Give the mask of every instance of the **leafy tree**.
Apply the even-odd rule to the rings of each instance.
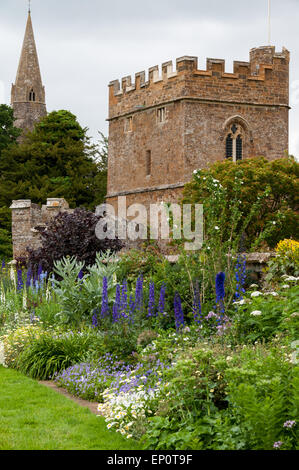
[[[120,250],[123,246],[119,239],[113,240],[106,239],[101,240],[96,237],[95,228],[101,217],[96,215],[92,212],[82,208],[78,208],[71,212],[61,212],[49,223],[47,229],[41,233],[42,243],[41,248],[34,250],[28,249],[29,256],[28,263],[35,271],[41,264],[43,269],[49,273],[53,271],[54,261],[57,261],[67,256],[75,256],[78,262],[84,262],[85,266],[89,266],[95,263],[96,253],[110,250],[113,252]]]
[[[101,204],[105,199],[107,192],[107,185],[108,163],[108,138],[101,132],[99,132],[100,136],[100,139],[96,156],[95,156],[98,167],[98,172],[95,178],[95,182],[96,190],[95,199],[96,205]]]
[[[53,112],[37,123],[32,133],[28,133],[21,145],[14,145],[3,151],[3,157],[0,162],[0,205],[9,205],[12,199],[30,199],[36,203],[43,203],[49,197],[63,197],[69,202],[71,207],[84,206],[91,209],[98,203],[96,177],[100,171],[94,157],[97,152],[97,147],[91,144],[87,134],[87,128],[82,128],[73,114],[68,111],[62,110]]]
[[[0,107],[0,163],[3,159],[2,152],[8,148],[12,145],[15,144],[22,131],[14,126],[14,122],[13,109],[5,104],[1,104]],[[0,202],[0,259],[10,259],[12,255],[11,228],[11,215],[8,207],[2,207]],[[1,172],[0,174],[0,180],[1,178]]]
[[[16,142],[17,138],[21,135],[21,130],[14,126],[14,122],[13,109],[5,104],[0,104],[0,160],[1,158],[1,152],[5,149],[10,145]]]
[[[223,194],[225,199],[217,202],[226,213],[224,219],[228,221],[233,219],[234,205],[229,203],[236,200],[236,184],[238,188],[238,202],[242,215],[235,230],[240,229],[255,205],[259,204],[259,209],[251,220],[245,231],[244,236],[247,249],[263,233],[263,239],[271,249],[283,238],[299,238],[298,230],[299,218],[298,210],[299,206],[299,163],[291,156],[269,161],[262,157],[245,160],[235,163],[229,160],[218,162],[209,169],[199,171],[190,183],[185,186],[183,203],[203,203],[205,212],[205,203],[210,193],[210,185],[211,177],[218,181],[224,189]],[[226,237],[230,236],[231,227],[224,227],[226,231]],[[206,207],[206,210],[214,209]]]

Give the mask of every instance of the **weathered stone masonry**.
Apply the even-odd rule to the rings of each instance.
[[[207,59],[207,70],[198,70],[196,57],[184,57],[177,59],[175,72],[171,62],[164,63],[160,74],[158,65],[149,69],[148,81],[145,80],[145,72],[136,73],[134,85],[130,76],[123,78],[121,83],[117,80],[109,84],[109,145],[107,202],[117,206],[117,196],[126,194],[128,206],[135,202],[146,204],[159,201],[177,201],[182,191],[184,184],[190,180],[195,169],[204,168],[226,156],[226,139],[234,124],[242,136],[242,159],[262,155],[269,159],[281,158],[288,149],[289,77],[289,52],[284,48],[280,54],[276,52],[274,47],[253,48],[250,52],[250,62],[234,62],[234,73],[225,73],[225,60]]]
[[[32,249],[36,249],[41,246],[40,230],[45,228],[47,223],[61,211],[73,212],[73,209],[69,209],[68,203],[62,198],[51,198],[47,200],[47,204],[41,207],[37,204],[32,203],[31,200],[19,200],[13,201],[10,208],[12,211],[12,228],[13,256],[14,258],[26,256],[26,250],[28,246]]]

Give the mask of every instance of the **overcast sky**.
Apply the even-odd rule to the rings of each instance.
[[[106,120],[108,113],[108,82],[135,73],[184,55],[199,56],[199,68],[205,69],[206,57],[226,59],[226,71],[231,72],[233,60],[249,61],[249,48],[268,45],[267,16],[268,0],[152,0],[147,2],[140,0],[115,0],[111,1],[93,0],[32,0],[32,18],[43,81],[46,88],[47,110],[67,109],[76,114],[81,125],[89,128],[89,135],[96,138],[98,129],[107,135],[108,129]],[[284,45],[291,51],[290,90],[291,94],[290,129],[290,152],[299,157],[299,43],[298,38],[299,0],[272,0],[272,44],[280,51]],[[11,84],[15,79],[27,18],[27,0],[0,0],[0,102],[10,103]]]

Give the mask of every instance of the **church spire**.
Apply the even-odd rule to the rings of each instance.
[[[16,126],[24,130],[32,130],[35,123],[47,114],[45,99],[45,90],[42,82],[37,51],[34,36],[31,18],[30,5],[29,1],[28,16],[24,40],[15,83],[12,87],[11,100],[11,104],[14,109],[14,113],[16,120]]]

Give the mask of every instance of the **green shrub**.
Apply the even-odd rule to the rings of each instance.
[[[29,376],[36,379],[44,380],[52,378],[55,374],[66,368],[77,363],[83,362],[88,353],[95,345],[101,344],[101,337],[97,333],[88,331],[82,332],[69,332],[58,335],[53,335],[48,332],[44,332],[39,338],[33,338],[20,355],[17,360],[17,367],[20,371]]]
[[[248,297],[244,305],[238,307],[237,314],[232,311],[233,323],[233,333],[235,342],[252,342],[272,339],[277,333],[285,332],[291,341],[298,339],[299,327],[299,286],[286,285],[284,289],[279,288],[275,291],[266,292],[262,292],[256,297]]]
[[[108,284],[109,303],[113,302],[115,294],[115,274],[117,267],[114,255],[108,250],[107,253],[97,253],[96,256],[95,264],[87,268],[86,273],[81,281],[78,277],[80,271],[82,272],[84,266],[83,262],[78,262],[75,257],[68,257],[54,263],[56,276],[58,275],[59,279],[54,280],[54,290],[58,301],[61,307],[61,311],[57,318],[63,323],[68,324],[72,323],[78,325],[86,320],[90,323],[94,309],[98,309],[101,304],[102,298],[103,278],[107,276]]]
[[[115,324],[108,330],[103,334],[103,347],[104,351],[118,357],[119,359],[124,360],[128,362],[134,362],[135,360],[133,353],[135,353],[137,349],[138,330],[134,328],[130,327],[125,323],[120,322]]]
[[[286,346],[283,353],[279,342],[272,344],[268,347],[258,344],[254,346],[232,348],[215,340],[181,353],[166,374],[166,388],[155,417],[149,419],[149,424],[143,440],[145,448],[169,450],[183,450],[200,449],[229,450],[240,449],[268,450],[273,449],[274,442],[284,441],[286,448],[296,448],[296,436],[283,438],[285,431],[284,422],[298,419],[299,401],[298,387],[299,367],[290,362],[289,354],[290,348]]]
[[[192,182],[186,185],[184,191],[184,203],[203,203],[207,234],[210,230],[211,211],[217,216],[213,222],[219,219],[217,224],[221,229],[221,235],[224,243],[232,237],[233,243],[243,236],[243,244],[247,245],[247,249],[258,240],[262,233],[265,233],[260,240],[265,240],[270,247],[274,247],[282,239],[296,237],[298,233],[298,224],[299,164],[293,157],[290,156],[270,161],[262,157],[242,160],[236,164],[230,160],[218,162],[208,169],[198,171],[194,176]],[[214,186],[214,202],[211,206],[211,190]],[[259,207],[258,211],[251,211],[255,204]],[[239,210],[236,203],[239,202]],[[216,199],[219,192],[220,197]]]

